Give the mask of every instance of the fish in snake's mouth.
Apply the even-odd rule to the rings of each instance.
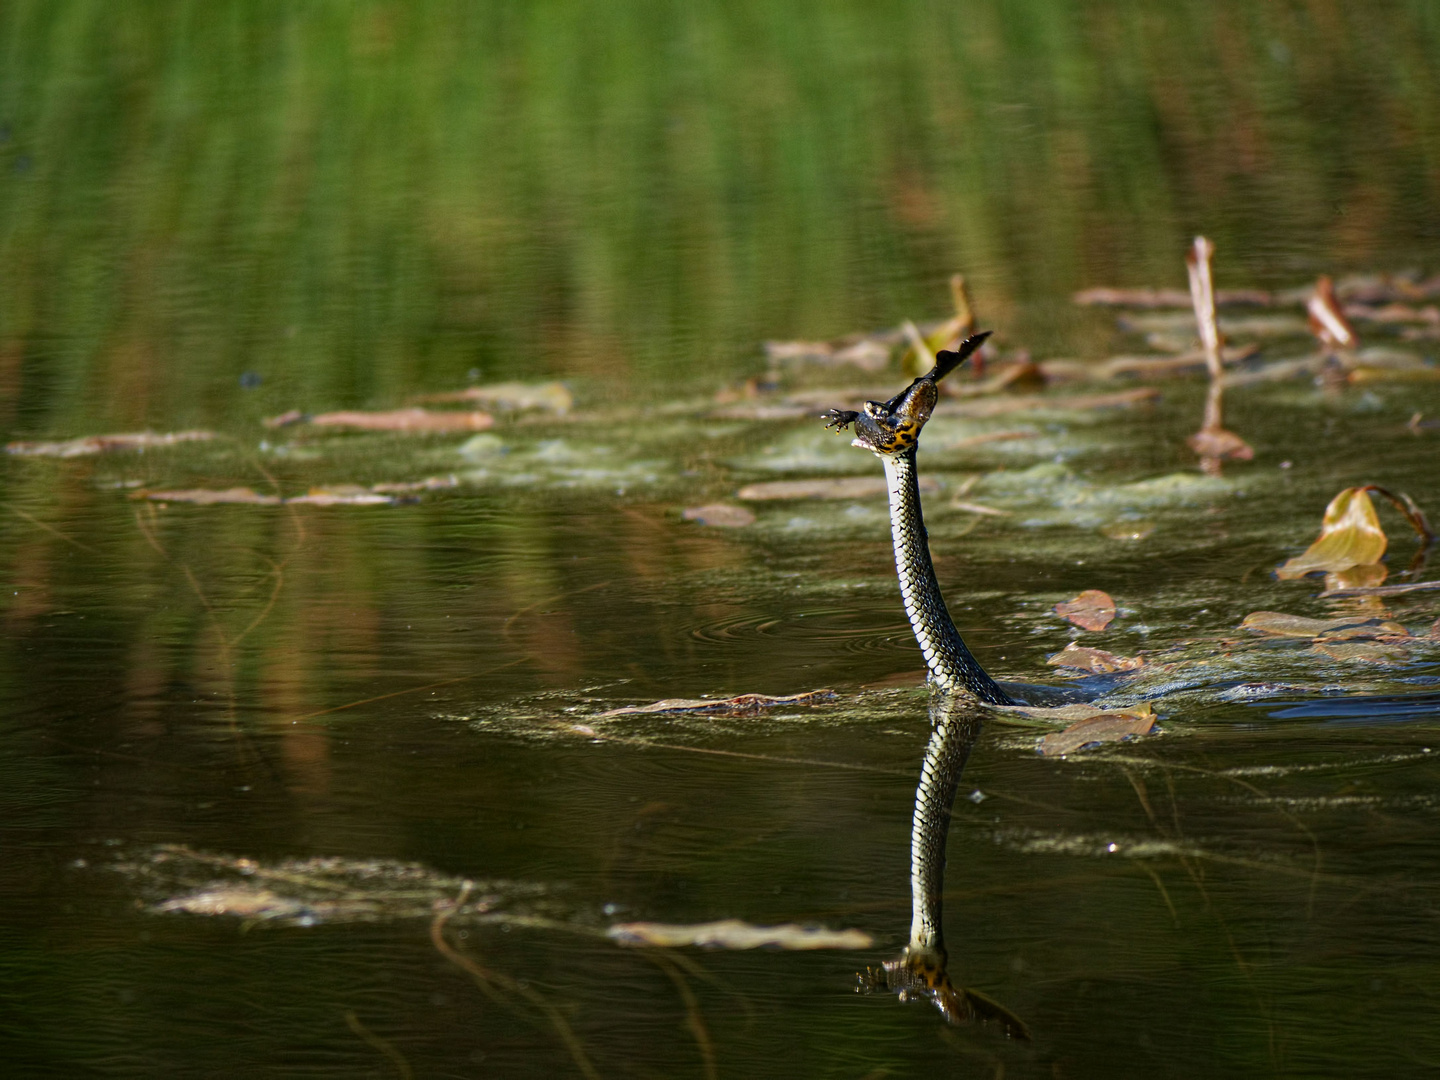
[[[916,379],[903,391],[887,402],[866,401],[861,412],[832,409],[825,414],[826,427],[841,431],[853,424],[856,433],[851,445],[885,457],[906,453],[917,445],[920,432],[930,417],[938,399],[938,381],[959,367],[981,346],[990,333],[986,331],[967,338],[956,351],[940,351],[932,370]]]

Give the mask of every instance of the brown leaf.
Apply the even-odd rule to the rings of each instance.
[[[645,706],[631,706],[614,709],[598,714],[596,720],[620,716],[664,713],[689,713],[694,712],[742,715],[755,714],[764,709],[785,705],[814,705],[837,696],[831,688],[779,697],[760,694],[744,694],[725,699],[664,699]]]
[[[382,411],[367,411],[353,410],[324,413],[308,417],[308,423],[314,426],[356,430],[419,434],[485,430],[494,425],[494,419],[487,412],[435,411],[415,407]],[[270,426],[277,426],[291,414],[269,420]]]
[[[181,443],[207,441],[217,438],[214,432],[195,430],[170,433],[139,432],[89,436],[64,441],[12,442],[5,446],[6,453],[19,456],[38,456],[68,458],[120,451],[137,451],[174,446]]]
[[[1115,617],[1116,611],[1113,599],[1102,590],[1086,590],[1070,601],[1054,605],[1053,611],[1073,624],[1089,631],[1103,631]]]
[[[886,480],[881,476],[842,477],[844,478],[763,482],[746,485],[737,492],[737,498],[747,501],[765,501],[807,499],[854,499],[886,495],[888,490]],[[932,477],[921,477],[920,486],[921,491],[937,491],[940,484]]]
[[[1048,735],[1041,739],[1038,748],[1040,753],[1046,756],[1059,756],[1071,753],[1092,744],[1120,741],[1149,734],[1155,729],[1154,716],[1139,717],[1116,713],[1107,713],[1082,720],[1061,732]]]
[[[682,515],[684,520],[696,522],[701,525],[729,528],[741,528],[753,524],[756,519],[754,514],[746,508],[723,504],[709,504],[703,506],[684,508]]]
[[[871,936],[857,929],[833,931],[820,927],[808,927],[792,923],[773,926],[756,926],[737,919],[729,919],[701,924],[669,924],[642,922],[615,924],[606,933],[620,945],[663,947],[697,946],[703,948],[740,950],[764,947],[786,950],[846,949],[866,949],[874,943]]]
[[[1138,657],[1122,657],[1104,650],[1079,646],[1077,642],[1070,642],[1064,650],[1049,657],[1047,661],[1047,665],[1101,673],[1136,670],[1144,665],[1144,660]]]
[[[1320,536],[1304,553],[1290,559],[1276,571],[1280,579],[1298,578],[1312,572],[1345,570],[1352,566],[1377,563],[1386,550],[1387,540],[1366,489],[1361,487],[1343,489],[1328,505],[1323,516]]]
[[[1336,660],[1391,665],[1406,663],[1411,659],[1409,652],[1398,645],[1375,642],[1342,642],[1338,643],[1318,642],[1311,648],[1316,652]]]
[[[189,503],[199,505],[232,504],[278,505],[283,501],[279,496],[260,494],[249,488],[235,487],[228,489],[187,489],[160,491],[142,491],[134,493],[131,497],[156,502]]]

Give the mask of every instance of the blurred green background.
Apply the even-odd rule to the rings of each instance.
[[[1197,229],[1217,241],[1220,284],[1296,283],[1318,272],[1424,263],[1440,230],[1440,9],[1428,0],[1358,5],[1329,0],[1072,3],[1056,0],[949,3],[574,0],[371,2],[360,0],[13,0],[0,8],[0,388],[5,424],[28,431],[225,422],[238,409],[358,405],[477,377],[594,376],[627,387],[729,374],[752,366],[759,338],[827,336],[947,309],[946,276],[967,271],[984,318],[1043,355],[1098,349],[1064,298],[1089,284],[1183,284],[1178,255]],[[235,383],[247,371],[267,380],[259,398],[237,399]]]

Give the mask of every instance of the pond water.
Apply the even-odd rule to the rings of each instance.
[[[997,712],[975,723],[949,829],[942,909],[951,980],[1019,1018],[1028,1040],[865,985],[911,935],[911,821],[933,707],[896,585],[884,495],[741,500],[747,484],[881,475],[876,460],[820,426],[822,408],[901,389],[903,371],[768,363],[761,340],[820,339],[946,317],[956,270],[1006,359],[1091,361],[1166,348],[1164,327],[1071,301],[1081,287],[1185,287],[1184,251],[1197,230],[1216,240],[1218,286],[1283,290],[1356,273],[1440,270],[1440,24],[1431,5],[1130,4],[1082,15],[1066,4],[503,4],[110,4],[55,0],[0,11],[0,419],[15,442],[194,429],[211,437],[144,448],[3,457],[0,759],[0,1039],[13,1075],[618,1076],[1429,1076],[1440,1064],[1440,590],[1320,598],[1326,581],[1272,573],[1315,539],[1326,503],[1344,487],[1375,482],[1440,515],[1435,316],[1359,322],[1363,378],[1258,378],[1316,351],[1296,303],[1229,326],[1257,380],[1227,391],[1225,421],[1255,453],[1205,476],[1186,445],[1205,404],[1202,376],[1096,381],[943,401],[919,454],[932,551],[956,624],[998,679],[1078,687],[1110,709],[1152,704],[1161,733],[1056,757],[1036,752],[1053,723]],[[419,435],[261,422],[289,411],[383,410],[513,380],[541,387],[485,430]],[[835,950],[642,948],[617,940],[616,924],[723,921],[851,932]],[[1353,648],[1239,629],[1252,611],[1400,622],[1406,633]],[[664,699],[833,693],[750,712],[601,714]],[[1432,580],[1407,526],[1382,503],[1389,584]],[[1146,661],[1136,672],[1083,677],[1045,662],[1072,641]],[[1051,610],[1086,589],[1105,590],[1120,610],[1105,631],[1079,631]],[[738,508],[727,527],[683,515],[715,503]],[[196,504],[192,492],[239,490],[238,503]]]

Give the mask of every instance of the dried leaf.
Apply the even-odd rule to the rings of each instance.
[[[187,503],[199,505],[232,504],[278,505],[283,501],[279,496],[260,494],[249,488],[235,487],[228,489],[189,489],[158,491],[141,491],[133,493],[132,498],[165,503]]]
[[[764,947],[788,950],[843,949],[866,949],[874,943],[871,936],[855,928],[835,931],[819,927],[808,927],[792,923],[775,926],[756,926],[737,919],[728,919],[703,924],[668,924],[645,922],[624,923],[611,926],[607,933],[618,945],[674,948],[693,945],[703,948],[740,950]]]
[[[1406,663],[1411,659],[1409,652],[1397,645],[1374,642],[1342,642],[1338,643],[1318,642],[1311,648],[1316,652],[1335,660],[1390,665]]]
[[[10,442],[4,449],[12,455],[69,458],[121,451],[141,451],[172,446],[183,443],[209,441],[217,437],[214,432],[193,430],[170,433],[125,433],[89,436],[63,441]]]
[[[1298,578],[1312,572],[1345,570],[1352,566],[1376,563],[1386,551],[1387,540],[1365,487],[1343,489],[1328,505],[1323,516],[1320,537],[1302,554],[1290,559],[1276,571],[1280,579]]]
[[[488,404],[498,408],[513,411],[542,410],[561,415],[567,414],[574,404],[573,394],[562,382],[532,383],[508,382],[473,387],[458,391],[429,395],[415,400],[425,403],[471,402]]]
[[[1138,657],[1121,657],[1105,650],[1083,647],[1072,641],[1064,650],[1049,657],[1047,661],[1047,665],[1069,668],[1097,673],[1109,673],[1134,670],[1144,666],[1144,660]]]
[[[1103,631],[1115,617],[1116,611],[1113,599],[1101,590],[1086,590],[1070,601],[1054,605],[1053,611],[1073,624],[1086,630],[1095,631]]]
[[[1060,732],[1048,735],[1041,739],[1037,749],[1044,756],[1062,756],[1095,744],[1120,741],[1149,734],[1155,729],[1154,716],[1137,717],[1120,713],[1107,713],[1082,720]]]
[[[854,499],[886,495],[888,490],[885,477],[873,476],[825,479],[763,482],[744,486],[736,493],[739,499],[747,501],[765,501],[807,499]],[[919,486],[922,491],[937,491],[940,484],[932,477],[921,477]]]
[[[357,430],[420,434],[486,430],[495,424],[493,417],[484,412],[436,411],[415,407],[383,411],[368,411],[352,410],[324,413],[303,418],[313,426]],[[282,422],[299,422],[288,419],[294,414],[287,413],[266,422],[271,426],[281,426]]]
[[[664,699],[645,706],[631,706],[614,709],[599,714],[594,719],[602,719],[620,716],[665,713],[720,713],[732,715],[745,715],[756,714],[765,709],[786,705],[813,705],[835,698],[835,692],[829,688],[786,696],[772,696],[760,694],[744,694],[725,699]]]
[[[741,528],[753,524],[756,519],[754,514],[746,508],[723,504],[709,504],[704,506],[684,508],[682,515],[684,520],[696,522],[701,525],[727,528]]]

